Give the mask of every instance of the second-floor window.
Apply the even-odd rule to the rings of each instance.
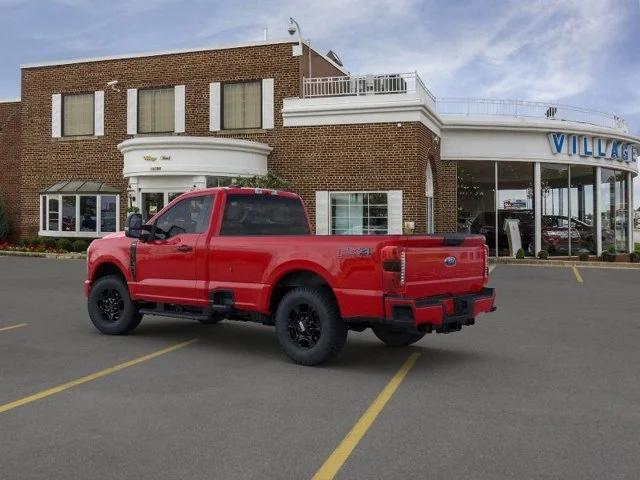
[[[63,109],[62,136],[89,136],[94,135],[94,93],[72,94],[65,94],[63,97]]]
[[[153,89],[142,89],[138,91],[138,133],[164,133],[173,132],[175,128],[175,98],[174,87],[169,88]]]
[[[224,84],[222,95],[223,99],[222,106],[222,129],[254,129],[262,127],[262,85],[261,81],[250,81],[252,82],[228,83]]]

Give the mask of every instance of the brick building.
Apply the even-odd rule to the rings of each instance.
[[[416,73],[351,76],[334,56],[324,56],[293,39],[211,48],[22,65],[20,102],[0,102],[0,187],[17,236],[98,237],[122,228],[126,207],[136,206],[149,218],[179,193],[195,188],[229,184],[232,177],[272,173],[288,181],[304,199],[317,234],[461,231],[484,233],[496,254],[509,254],[517,243],[531,253],[552,246],[561,254],[584,247],[596,254],[612,242],[622,251],[630,247],[631,179],[637,172],[637,137],[630,136],[621,118],[610,116],[579,118],[586,110],[525,102],[521,105],[434,97]],[[556,227],[591,241],[559,243],[544,232],[546,220],[578,217],[581,226]],[[509,218],[520,221],[519,242],[507,239],[502,223]],[[572,152],[567,146],[574,138],[591,146]],[[553,151],[552,134],[567,141]],[[592,153],[594,148],[604,148],[602,155]]]

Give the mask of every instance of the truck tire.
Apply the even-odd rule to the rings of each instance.
[[[127,334],[138,326],[142,318],[134,302],[131,301],[127,287],[124,281],[117,275],[110,275],[98,279],[92,287],[88,300],[88,309],[90,318],[95,327],[102,333],[112,335],[120,335]]]
[[[395,331],[384,327],[374,326],[372,329],[375,335],[388,346],[395,347],[404,347],[412,344],[420,340],[425,336],[426,332],[415,332]]]
[[[309,366],[316,365],[329,361],[339,353],[345,344],[347,335],[347,328],[340,316],[336,303],[330,292],[324,289],[302,287],[293,289],[283,296],[277,308],[275,324],[278,342],[288,356],[297,363]]]

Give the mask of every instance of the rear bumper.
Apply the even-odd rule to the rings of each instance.
[[[491,288],[485,288],[480,292],[466,295],[429,297],[421,299],[417,299],[389,296],[384,298],[385,308],[385,315],[384,324],[391,326],[406,327],[429,331],[434,330],[443,333],[460,330],[465,325],[471,325],[475,323],[475,318],[482,313],[488,313],[495,310],[495,290]]]

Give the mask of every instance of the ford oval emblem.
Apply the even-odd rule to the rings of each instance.
[[[451,256],[444,258],[444,264],[449,267],[452,267],[456,265],[457,263],[457,261],[455,257]]]

